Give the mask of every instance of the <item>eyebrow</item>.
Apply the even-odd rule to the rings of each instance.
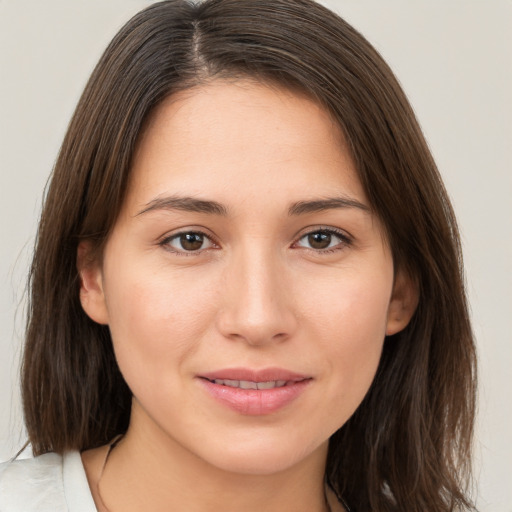
[[[303,201],[299,201],[291,205],[288,211],[289,216],[294,216],[324,211],[333,209],[352,208],[360,209],[366,213],[370,213],[371,211],[370,207],[354,199],[346,197],[333,197],[317,200]]]
[[[154,199],[148,203],[146,205],[137,215],[142,215],[148,212],[159,210],[179,210],[183,211],[227,216],[227,211],[226,207],[216,201],[196,199],[192,197],[170,196]]]
[[[227,216],[228,212],[227,208],[223,205],[215,201],[198,199],[186,196],[167,196],[157,198],[150,201],[137,215],[138,216],[152,211],[161,210],[178,210],[182,211]],[[288,208],[288,215],[295,216],[335,209],[350,208],[354,208],[359,209],[367,213],[371,211],[369,207],[354,199],[345,197],[332,197],[334,198],[319,199],[295,202]]]

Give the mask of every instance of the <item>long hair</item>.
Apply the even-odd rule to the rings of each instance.
[[[417,511],[445,512],[472,508],[466,493],[470,474],[470,455],[475,403],[475,352],[465,295],[460,245],[456,221],[447,195],[412,109],[392,72],[374,48],[340,17],[310,0],[210,0],[197,4],[174,0],[153,4],[130,20],[111,42],[90,78],[66,133],[46,194],[29,281],[30,299],[22,375],[22,392],[26,425],[34,454],[88,449],[104,444],[128,427],[132,397],[115,361],[108,327],[95,324],[81,309],[76,261],[79,241],[92,241],[99,255],[122,206],[136,142],[153,110],[169,95],[219,77],[247,77],[307,94],[329,111],[341,128],[372,208],[383,223],[396,268],[408,273],[419,287],[419,305],[409,325],[402,332],[386,338],[378,371],[369,392],[353,416],[331,437],[325,476],[329,484],[356,512]]]

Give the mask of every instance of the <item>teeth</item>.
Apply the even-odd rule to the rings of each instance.
[[[261,382],[257,383],[257,388],[260,389],[271,389],[275,387],[281,387],[276,385],[276,382],[274,381],[271,381],[267,382]]]
[[[240,381],[239,383],[239,387],[242,389],[258,389],[257,383],[256,382],[246,381]]]
[[[272,389],[278,387],[284,387],[287,381],[283,380],[262,382],[244,381],[244,380],[214,379],[215,384],[222,385],[235,388],[246,389],[257,389],[261,390],[266,389]]]

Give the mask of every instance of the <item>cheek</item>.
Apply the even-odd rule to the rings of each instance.
[[[384,340],[387,321],[387,312],[392,284],[392,269],[384,268],[382,272],[356,275],[347,275],[336,285],[330,286],[327,291],[309,294],[308,299],[309,308],[308,323],[316,341],[317,353],[323,354],[324,362],[327,367],[325,374],[329,392],[325,394],[328,399],[327,410],[338,410],[336,429],[350,417],[363,399],[373,380],[379,363]]]
[[[317,326],[324,334],[323,338],[331,339],[334,337],[349,344],[354,344],[361,349],[368,344],[373,345],[376,339],[380,341],[384,338],[387,322],[387,315],[392,288],[393,276],[393,270],[391,265],[385,265],[367,270],[361,268],[356,270],[347,269],[336,276],[320,281],[311,280],[302,295],[303,313],[307,318],[309,323]]]
[[[118,268],[116,273],[110,273],[112,280],[107,283],[106,292],[109,315],[109,324],[117,360],[122,373],[134,393],[142,387],[150,389],[162,384],[162,379],[172,382],[184,371],[183,364],[190,356],[198,350],[201,340],[213,322],[212,304],[216,304],[207,293],[208,288],[203,286],[199,293],[197,283],[190,283],[178,276],[163,272],[153,273],[141,270]]]

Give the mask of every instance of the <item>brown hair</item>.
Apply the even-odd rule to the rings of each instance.
[[[400,333],[386,338],[380,365],[370,390],[355,414],[331,437],[325,477],[333,489],[356,511],[452,511],[472,508],[466,493],[469,474],[475,395],[475,353],[464,289],[462,263],[457,227],[450,203],[412,110],[395,77],[374,48],[362,36],[338,16],[310,0],[211,0],[195,5],[179,0],[153,4],[130,20],[110,44],[90,78],[69,127],[46,194],[30,276],[30,302],[22,381],[25,420],[34,453],[90,448],[104,444],[128,427],[132,396],[115,362],[108,327],[96,324],[85,315],[79,300],[79,280],[76,265],[77,245],[82,240],[92,240],[99,252],[111,231],[123,201],[135,145],[146,120],[158,104],[169,95],[216,77],[249,77],[301,91],[320,102],[335,118],[345,135],[369,201],[385,227],[396,265],[415,279],[419,290],[419,304],[410,324]]]

